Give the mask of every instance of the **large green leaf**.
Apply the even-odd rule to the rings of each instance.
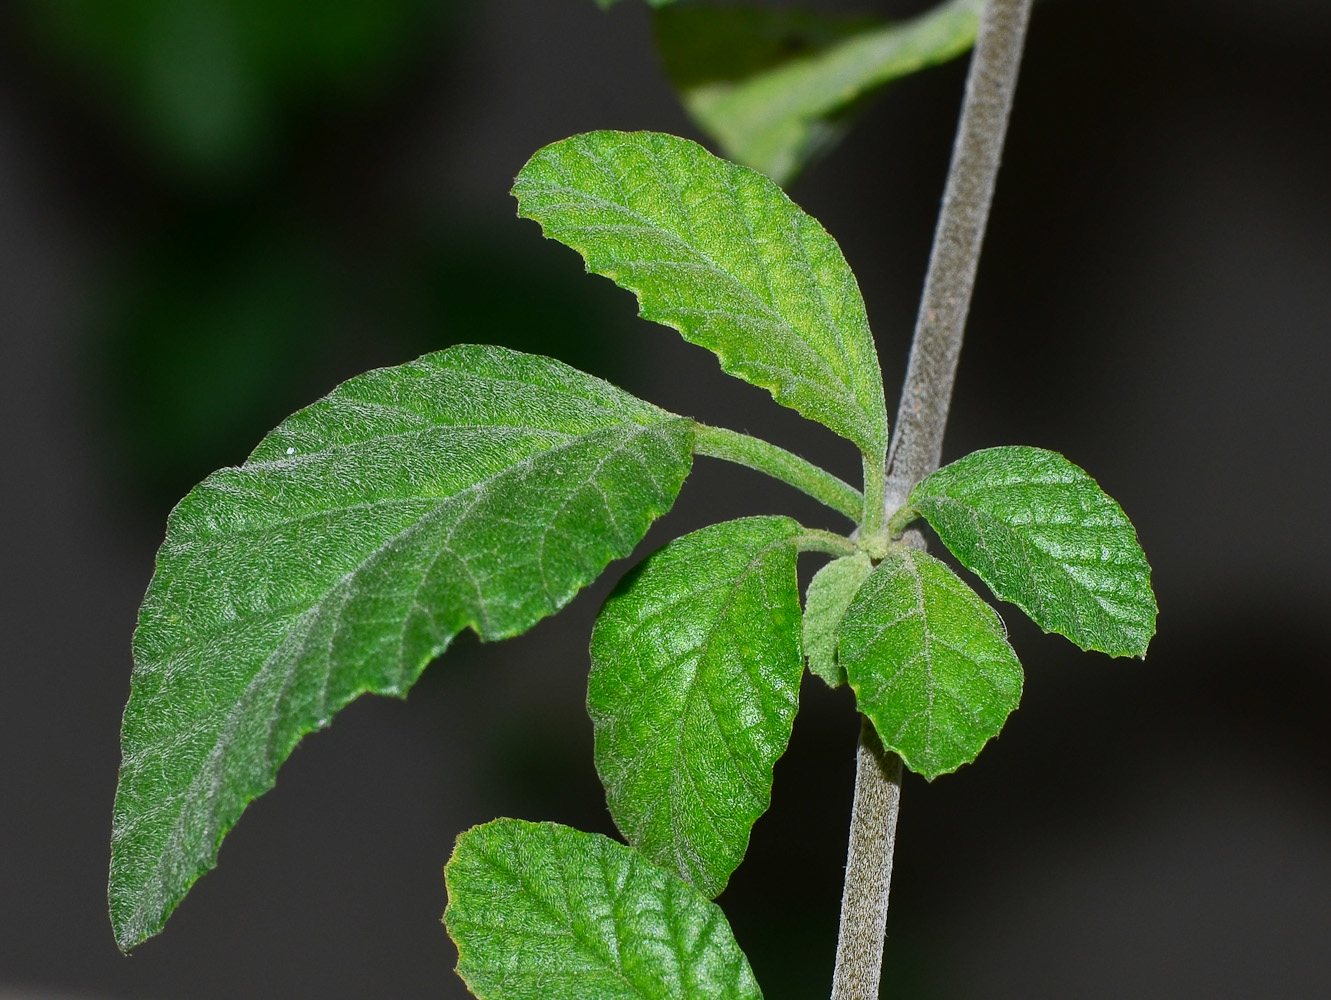
[[[809,160],[838,140],[852,113],[869,94],[900,77],[949,60],[969,50],[976,36],[983,0],[950,0],[911,20],[890,24],[852,17],[763,8],[703,6],[673,7],[658,13],[658,41],[667,68],[691,116],[728,157],[765,173],[786,185]]]
[[[841,619],[861,586],[873,569],[869,555],[860,552],[853,555],[835,559],[820,569],[810,582],[806,592],[803,625],[803,644],[810,671],[830,686],[837,687],[846,682],[845,670],[836,661],[837,638],[836,631]]]
[[[1019,703],[1023,674],[998,615],[942,562],[920,551],[899,550],[889,553],[863,585],[839,625],[839,660],[856,694],[858,709],[872,720],[885,748],[897,752],[909,768],[931,779],[972,761]]]
[[[590,271],[606,276],[638,296],[642,316],[674,328],[688,340],[716,352],[725,371],[770,390],[776,399],[855,442],[875,462],[882,461],[887,424],[880,370],[859,287],[836,242],[769,179],[752,170],[716,158],[694,142],[658,133],[591,132],[558,142],[539,151],[520,172],[513,190],[523,216],[539,221],[545,233],[582,253]]]
[[[135,670],[123,727],[123,762],[115,807],[110,903],[117,940],[126,950],[157,931],[196,878],[214,864],[220,841],[249,801],[272,786],[276,770],[303,734],[326,725],[334,713],[362,692],[404,694],[423,668],[466,626],[490,640],[515,635],[561,607],[613,559],[629,554],[654,518],[670,507],[691,463],[692,424],[553,360],[491,347],[464,346],[354,378],[272,431],[243,466],[218,471],[194,489],[172,513],[134,637]]]
[[[628,840],[651,860],[673,871],[711,897],[719,893],[744,856],[752,825],[769,806],[773,767],[789,742],[803,668],[799,634],[800,614],[796,561],[800,525],[785,517],[756,517],[717,524],[680,538],[648,558],[607,600],[592,635],[588,707],[594,723],[596,762],[612,816]]]
[[[1155,629],[1157,608],[1150,582],[1150,568],[1129,518],[1089,475],[1056,452],[1027,447],[1002,447],[977,451],[931,474],[913,490],[908,505],[926,517],[946,546],[1001,599],[1019,605],[1043,630],[1063,634],[1082,648],[1099,650],[1114,656],[1144,656]]]
[[[606,837],[555,824],[502,819],[463,832],[445,872],[449,900],[444,920],[459,952],[458,973],[479,1000],[761,1000],[762,994],[720,908],[675,876],[647,862],[638,852]]]

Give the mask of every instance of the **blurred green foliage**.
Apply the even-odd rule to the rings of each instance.
[[[149,245],[115,284],[101,319],[102,345],[96,370],[125,476],[158,505],[171,502],[216,465],[239,462],[274,420],[308,399],[311,367],[307,360],[327,333],[331,301],[329,263],[317,243],[295,231],[208,215],[192,219]]]
[[[94,87],[106,87],[113,109],[127,118],[171,168],[206,180],[258,170],[278,139],[288,114],[306,105],[362,100],[386,87],[403,69],[402,52],[419,46],[424,26],[451,10],[459,0],[322,0],[317,5],[299,0],[23,0],[34,37],[83,74]]]
[[[454,343],[487,342],[552,356],[604,377],[620,378],[627,339],[614,333],[632,314],[609,284],[567,280],[580,269],[557,248],[514,220],[499,228],[463,219],[441,220],[410,235],[378,260],[344,263],[327,244],[298,222],[276,223],[260,208],[196,212],[154,239],[117,280],[101,317],[102,339],[94,374],[109,415],[120,475],[159,513],[214,467],[241,462],[265,431],[289,412],[324,394],[339,380],[370,367],[399,363]]]
[[[613,378],[619,353],[609,338],[611,289],[559,279],[563,257],[505,214],[503,226],[410,206],[396,218],[376,220],[375,253],[360,247],[364,229],[353,211],[340,227],[327,225],[326,208],[303,194],[323,158],[305,154],[329,133],[365,129],[407,98],[422,72],[441,62],[465,25],[467,0],[24,0],[16,12],[32,53],[57,71],[41,80],[65,87],[136,154],[99,184],[133,183],[134,212],[115,236],[120,250],[100,312],[90,319],[97,337],[90,376],[107,416],[108,467],[156,515],[214,467],[239,462],[275,421],[363,368],[392,364],[457,342],[486,341],[550,355]],[[359,145],[347,165],[373,173],[391,152],[369,141]],[[114,203],[122,192],[98,190],[97,197]],[[312,117],[327,124],[322,130],[302,127]]]
[[[779,8],[715,5],[668,7],[656,13],[657,39],[662,58],[689,114],[727,157],[769,175],[780,184],[789,184],[804,166],[831,148],[866,101],[894,80],[961,55],[971,47],[977,30],[981,0],[946,0],[910,20],[888,23],[876,18]]]

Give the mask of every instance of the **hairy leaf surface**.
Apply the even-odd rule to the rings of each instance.
[[[845,671],[837,661],[837,627],[860,587],[873,569],[869,555],[861,553],[836,559],[823,566],[813,578],[806,591],[803,624],[803,644],[810,671],[832,687],[837,687],[846,682]]]
[[[513,190],[523,216],[539,221],[546,235],[582,253],[589,270],[608,277],[637,295],[642,316],[678,330],[688,340],[716,352],[725,371],[770,390],[776,399],[848,438],[879,463],[885,447],[887,424],[880,370],[859,287],[836,242],[769,179],[753,170],[719,159],[692,141],[657,133],[591,132],[552,144],[538,152],[520,172]]]
[[[173,510],[134,638],[135,670],[122,733],[123,761],[115,808],[110,900],[117,940],[127,949],[156,932],[195,879],[214,864],[220,840],[249,801],[272,786],[276,770],[303,734],[326,725],[334,713],[362,692],[403,695],[425,666],[466,626],[490,640],[513,636],[563,606],[611,560],[629,554],[655,517],[669,509],[691,464],[692,424],[553,360],[492,347],[463,346],[354,378],[272,431],[243,466],[214,472]]]
[[[445,871],[449,901],[444,920],[459,952],[458,972],[478,1000],[761,1000],[761,992],[720,908],[675,876],[649,863],[638,852],[606,837],[555,824],[500,819],[462,833]]]
[[[596,763],[615,822],[631,844],[708,895],[718,895],[745,854],[752,825],[769,806],[773,767],[789,743],[802,673],[796,540],[803,529],[788,517],[756,517],[717,524],[682,537],[651,556],[622,583],[603,608],[592,635],[588,707],[594,723]]]
[[[665,9],[658,16],[658,39],[666,66],[691,116],[728,157],[763,172],[784,186],[809,160],[834,144],[865,97],[897,78],[949,60],[969,50],[976,36],[983,0],[950,0],[915,18],[897,23],[779,9],[715,6],[684,6]]]
[[[1150,582],[1150,568],[1132,525],[1120,506],[1084,471],[1056,452],[1030,447],[998,447],[975,452],[927,476],[912,492],[909,505],[924,515],[956,557],[987,584],[998,598],[1020,606],[1043,630],[1064,635],[1084,649],[1100,650],[1114,656],[1144,656],[1155,629],[1157,608]]]
[[[1008,715],[1018,706],[1024,675],[998,615],[943,563],[925,553],[912,550],[890,552],[862,586],[839,625],[839,659],[856,694],[858,709],[872,720],[884,747],[899,754],[909,768],[931,779],[973,761],[988,740],[997,735]]]

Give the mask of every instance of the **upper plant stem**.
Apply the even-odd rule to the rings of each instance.
[[[695,454],[724,459],[763,472],[797,488],[856,522],[863,516],[864,496],[857,490],[829,472],[770,442],[728,429],[695,423]]]
[[[885,472],[882,458],[875,459],[866,455],[862,462],[865,488],[864,495],[863,514],[859,519],[862,533],[866,535],[873,534],[883,527],[885,511]]]
[[[885,512],[889,515],[905,502],[913,485],[938,466],[965,324],[1020,65],[1032,0],[987,0],[971,60],[964,101],[889,454],[885,490]],[[870,723],[864,719],[857,754],[856,779],[832,1000],[878,1000],[902,770],[900,759],[882,749]]]

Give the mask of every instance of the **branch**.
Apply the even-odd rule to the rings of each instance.
[[[1012,103],[1032,0],[987,0],[971,62],[964,101],[888,459],[885,495],[885,515],[903,505],[915,483],[938,467],[964,329]],[[901,759],[883,749],[869,720],[863,719],[861,731],[832,1000],[878,1000],[902,772]],[[924,541],[914,532],[910,542],[922,547]]]

